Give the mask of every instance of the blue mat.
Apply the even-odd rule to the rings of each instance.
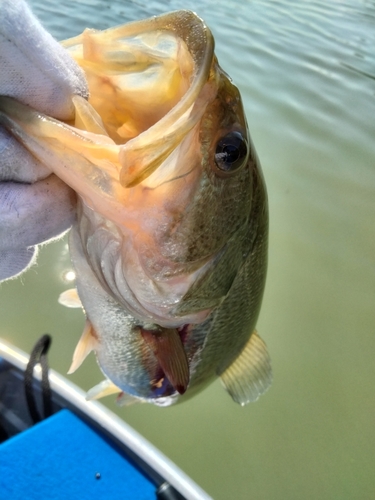
[[[139,500],[155,500],[155,486],[134,467],[116,448],[112,446],[99,434],[68,410],[63,410],[28,430],[8,440],[0,445],[0,498],[6,500],[76,500],[122,500],[126,499]]]

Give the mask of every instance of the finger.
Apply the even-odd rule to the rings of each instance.
[[[18,250],[0,251],[0,282],[10,278],[17,276],[34,262],[36,258],[37,251],[35,247],[31,247]]]
[[[28,183],[33,183],[49,176],[51,172],[48,168],[41,163],[18,142],[8,131],[1,127],[0,128],[0,181],[10,181]]]
[[[75,218],[76,194],[56,176],[52,175],[47,178],[32,184],[21,184],[10,182],[0,182],[0,251],[8,251],[14,249],[22,249],[46,241],[59,235],[70,227]]]
[[[87,98],[89,93],[83,72],[62,46],[47,32],[33,15],[27,4],[22,0],[1,0],[0,33],[0,94],[10,96],[46,114],[62,120],[71,118],[75,112],[71,101],[72,95],[77,94]]]

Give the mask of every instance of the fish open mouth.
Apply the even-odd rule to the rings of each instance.
[[[86,30],[82,35],[62,42],[85,72],[90,92],[89,103],[99,117],[95,119],[95,130],[90,130],[98,133],[97,123],[101,121],[105,129],[104,133],[120,146],[120,184],[126,188],[134,187],[152,174],[172,152],[180,141],[196,124],[202,111],[202,105],[195,106],[203,88],[209,77],[213,60],[214,42],[211,32],[198,16],[188,11],[178,11],[155,18],[133,23],[103,31]],[[76,102],[76,127],[89,130],[93,121],[82,103]],[[202,104],[207,96],[201,98]]]

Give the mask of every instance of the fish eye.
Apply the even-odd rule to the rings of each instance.
[[[218,141],[215,154],[215,161],[216,165],[221,172],[229,174],[239,169],[243,165],[248,153],[248,146],[246,141],[241,133],[237,131],[234,131],[229,133]]]

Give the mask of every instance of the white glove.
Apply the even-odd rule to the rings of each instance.
[[[35,260],[36,252],[35,245],[57,236],[69,228],[75,218],[75,193],[40,163],[4,129],[0,127],[0,281],[19,274]],[[71,99],[74,94],[88,98],[88,90],[83,72],[64,49],[43,28],[23,0],[0,0],[0,95],[10,96],[54,118],[65,120],[73,117],[73,107]]]

